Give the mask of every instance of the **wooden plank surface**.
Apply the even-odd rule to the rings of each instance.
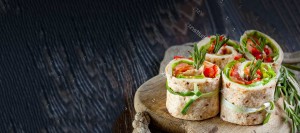
[[[270,35],[281,44],[285,52],[290,52],[300,50],[299,39],[300,34],[299,25],[300,2],[296,0],[289,1],[281,0],[248,1],[244,0],[235,0],[231,1],[223,0],[153,0],[149,1],[131,0],[53,0],[49,1],[27,0],[0,0],[0,86],[1,90],[0,97],[0,131],[6,132],[132,132],[132,122],[135,112],[133,106],[133,96],[138,87],[151,78],[159,73],[159,66],[167,49],[171,46],[200,40],[202,36],[218,33],[225,33],[236,39],[247,29],[257,29]],[[154,128],[153,132],[160,132]]]

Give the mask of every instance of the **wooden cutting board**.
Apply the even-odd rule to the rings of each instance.
[[[166,108],[166,91],[165,87],[166,79],[164,76],[164,69],[167,63],[171,60],[174,55],[179,55],[188,56],[189,54],[187,51],[191,50],[192,43],[187,43],[189,44],[178,46],[174,46],[170,48],[166,51],[164,59],[161,63],[160,74],[154,77],[143,84],[137,91],[135,95],[134,102],[135,110],[138,112],[146,112],[150,115],[152,124],[165,131],[172,132],[188,132],[207,133],[205,132],[214,133],[268,133],[287,133],[291,131],[289,122],[285,122],[284,113],[282,109],[282,105],[279,104],[281,100],[276,104],[276,110],[272,113],[270,121],[266,125],[248,126],[242,126],[234,124],[229,123],[221,120],[219,115],[213,118],[201,121],[191,121],[178,119],[171,116],[168,112]],[[294,53],[285,53],[285,58],[285,62],[291,63],[295,63],[300,62],[299,58],[291,58],[294,57],[298,57],[299,52]]]

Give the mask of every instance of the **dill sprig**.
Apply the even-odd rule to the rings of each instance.
[[[220,43],[220,37],[217,33],[216,36],[216,41],[214,49],[214,53],[217,53],[224,44],[228,42],[229,38],[230,37],[225,37],[225,39],[223,39]]]
[[[254,59],[249,66],[250,68],[250,74],[248,79],[250,80],[254,80],[253,79],[257,77],[255,76],[257,71],[261,66],[262,62],[261,60],[257,60],[256,63]]]
[[[285,66],[281,66],[280,71],[280,73],[276,88],[275,93],[275,100],[277,100],[281,97],[283,97],[284,101],[283,100],[284,109],[286,113],[287,116],[291,119],[292,123],[292,133],[300,132],[300,93],[299,95],[300,88],[299,84],[296,79],[295,74],[286,67]],[[293,68],[296,68],[296,66],[293,66]],[[300,69],[300,68],[295,69],[298,70]]]
[[[202,65],[205,60],[205,58],[207,51],[207,47],[203,46],[199,49],[197,45],[198,44],[194,44],[194,49],[193,53],[190,53],[191,56],[194,62],[193,63],[194,68],[199,69]]]

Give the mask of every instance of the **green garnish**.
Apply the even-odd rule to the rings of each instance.
[[[249,66],[250,68],[250,77],[249,75],[248,80],[252,80],[257,77],[255,77],[257,70],[261,67],[262,61],[261,60],[257,60],[255,64],[254,60],[255,61],[254,59]]]
[[[295,74],[286,67],[285,66],[281,66],[280,70],[280,74],[279,77],[275,91],[275,100],[277,100],[281,97],[285,98],[284,99],[283,103],[284,107],[284,109],[287,115],[292,121],[292,133],[300,132],[300,93],[299,95],[300,86],[296,79]],[[296,68],[296,66],[293,66],[293,68]],[[296,69],[299,70],[300,70],[300,68]]]
[[[300,71],[300,68],[296,66],[288,64],[284,64],[282,65],[292,70]]]
[[[226,39],[224,39],[220,42],[219,43],[220,39],[220,37],[217,33],[216,36],[216,41],[214,49],[214,53],[217,53],[224,44],[228,42],[229,38],[230,37],[226,37]]]
[[[251,39],[252,42],[255,43],[255,47],[261,52],[263,52],[264,48],[266,44],[266,39],[263,37],[259,38],[258,42],[260,43],[258,43],[251,37],[248,38]]]
[[[193,64],[194,68],[198,70],[202,65],[205,60],[206,53],[207,51],[207,47],[201,47],[199,50],[197,44],[194,44],[194,52],[189,54],[191,55],[191,58],[192,56],[194,62]]]
[[[271,113],[268,112],[266,115],[266,117],[263,122],[263,124],[264,124],[268,123],[269,119],[270,119]],[[268,102],[270,103],[270,110],[274,110],[275,106],[274,102],[272,101]]]

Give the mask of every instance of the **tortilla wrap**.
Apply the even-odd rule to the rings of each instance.
[[[256,110],[248,112],[242,111],[238,111],[232,108],[243,108],[247,110],[255,108],[257,109],[265,105],[269,102],[274,101],[274,93],[276,85],[278,79],[279,71],[276,71],[276,76],[272,77],[268,82],[264,84],[250,85],[244,85],[231,81],[226,73],[227,72],[222,72],[222,83],[223,81],[221,93],[222,97],[221,110],[220,116],[222,120],[233,123],[241,125],[253,125],[262,124],[265,118],[267,113],[266,109],[260,110],[261,111]]]
[[[193,96],[183,96],[175,95],[167,91],[166,106],[169,113],[173,116],[177,118],[189,120],[201,120],[210,118],[216,116],[219,112],[219,97],[220,77],[220,73],[221,71],[218,67],[218,71],[217,74],[215,78],[210,78],[204,77],[200,79],[191,79],[177,78],[172,75],[173,71],[173,64],[182,61],[188,61],[193,62],[193,61],[186,59],[174,59],[167,65],[165,69],[167,80],[167,85],[171,88],[172,88],[174,92],[184,92],[191,91],[194,89],[194,85],[195,83],[198,87],[200,92],[204,94],[205,93],[211,93],[214,95],[207,97],[202,97],[193,102],[185,115],[181,113],[181,112],[185,105],[191,98]],[[204,64],[213,65],[212,63],[205,61]],[[204,68],[202,64],[202,66],[200,70]]]

